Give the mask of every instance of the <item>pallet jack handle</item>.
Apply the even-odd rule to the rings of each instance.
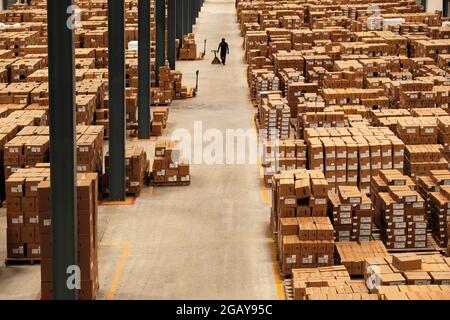
[[[199,79],[199,70],[197,70],[196,73],[196,82],[195,93],[196,95],[198,91]]]

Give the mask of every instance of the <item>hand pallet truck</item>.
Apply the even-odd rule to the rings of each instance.
[[[221,64],[221,62],[217,56],[217,52],[219,51],[216,50],[215,50],[210,51],[214,53],[214,58],[212,62],[212,64]]]

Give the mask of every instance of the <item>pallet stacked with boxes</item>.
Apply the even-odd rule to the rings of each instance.
[[[374,215],[374,211],[371,199],[367,195],[362,192],[355,186],[339,186],[336,194],[331,192],[329,195],[329,214],[335,230],[335,242],[346,242],[353,241],[364,242],[372,240],[372,227]]]
[[[387,128],[381,127],[368,127],[363,125],[355,128],[341,128],[329,129],[323,128],[305,130],[305,140],[308,145],[309,163],[309,168],[316,170],[323,170],[325,174],[326,178],[332,189],[336,191],[336,187],[342,185],[356,185],[363,193],[370,194],[370,185],[371,177],[376,176],[380,170],[393,169],[403,170],[404,162],[404,143]]]
[[[284,218],[281,220],[280,229],[278,236],[279,250],[279,259],[281,274],[286,275],[291,274],[293,268],[313,268],[333,265],[334,248],[333,233],[333,228],[328,217],[299,217],[297,218]]]
[[[273,95],[269,95],[267,98],[264,98],[262,103],[259,108],[259,117],[257,120],[260,136],[262,135],[266,140],[286,139],[290,138],[290,111],[286,99],[277,94]]]
[[[308,269],[294,269],[292,279],[293,299],[297,300],[379,300],[377,295],[370,292],[363,280],[352,280],[344,266],[333,266],[331,267],[323,267]]]
[[[147,159],[147,155],[145,151],[142,147],[127,147],[125,151],[126,179],[126,193],[136,197],[140,195],[140,193],[146,184],[148,179],[149,173],[149,160]],[[105,168],[106,172],[104,176],[104,193],[109,195],[109,153],[107,153],[105,157]]]
[[[181,157],[181,143],[177,140],[159,140],[156,144],[154,161],[152,171],[152,183],[156,186],[185,185],[189,185],[191,181],[190,165],[189,162]]]
[[[195,39],[195,35],[191,33],[183,37],[182,47],[179,50],[179,60],[195,60],[198,58],[197,49],[197,45]]]
[[[306,169],[307,163],[307,146],[303,140],[276,140],[274,141],[265,141],[263,144],[264,151],[262,164],[264,172],[264,180],[266,184],[271,184],[273,175],[282,171],[288,171],[298,169]]]
[[[371,292],[377,294],[381,300],[446,300],[450,299],[450,294],[447,287],[450,282],[450,267],[448,259],[439,255],[435,255],[398,254],[385,258],[370,258],[366,259],[366,264],[365,279],[373,279],[375,285],[370,288]]]
[[[77,202],[78,232],[77,237],[78,248],[77,252],[78,256],[78,264],[80,268],[81,275],[80,284],[81,286],[77,293],[79,300],[95,300],[99,289],[98,264],[98,249],[99,245],[98,230],[98,207],[97,203],[98,195],[98,176],[95,172],[94,173],[78,174],[77,179]],[[51,207],[51,189],[50,180],[40,182],[37,188],[38,208],[40,236],[41,276],[41,300],[48,300],[52,299],[53,290],[52,289],[52,217],[53,213]]]
[[[339,263],[345,266],[348,272],[352,276],[360,276],[364,275],[366,271],[365,260],[368,258],[382,258],[389,257],[389,254],[382,241],[360,242],[362,243],[354,242],[341,242],[335,244],[336,250],[336,257]]]
[[[381,238],[388,249],[427,248],[427,225],[425,204],[424,200],[417,190],[416,184],[407,176],[396,170],[381,170],[379,176],[372,179],[373,201],[376,213],[376,221],[380,229]]]
[[[439,246],[445,248],[448,244],[450,229],[450,221],[448,211],[450,204],[450,170],[432,170],[428,176],[423,176],[419,177],[417,185],[418,185],[418,190],[424,199],[427,212],[428,223],[431,228],[434,239]]]

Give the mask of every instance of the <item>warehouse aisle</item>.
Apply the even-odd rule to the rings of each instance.
[[[268,234],[269,206],[265,204],[258,177],[259,172],[257,165],[191,165],[192,184],[188,187],[160,188],[140,197],[134,206],[103,208],[102,213],[108,215],[108,224],[103,236],[100,267],[102,285],[100,298],[131,299],[277,299],[277,293],[270,240]],[[198,98],[177,102],[172,105],[169,120],[169,134],[176,129],[185,129],[192,133],[195,121],[202,121],[203,131],[214,127],[224,133],[226,129],[252,129],[252,110],[249,105],[242,46],[233,1],[210,0],[206,2],[195,30],[199,50],[203,50],[203,40],[207,39],[208,47],[206,59],[202,61],[180,62],[176,67],[184,72],[184,83],[191,86],[195,85],[195,71],[200,70],[200,89]],[[227,67],[211,65],[212,55],[210,50],[216,47],[223,36],[230,45],[231,54]]]
[[[101,206],[99,210],[99,233],[100,243],[99,260],[100,290],[98,299],[276,299],[282,297],[281,283],[275,277],[272,247],[268,225],[270,208],[268,193],[260,186],[259,169],[256,164],[232,165],[217,165],[195,164],[191,166],[192,185],[188,187],[146,189],[132,206]],[[171,134],[177,129],[184,129],[193,136],[194,124],[203,128],[197,139],[208,129],[217,129],[211,132],[225,135],[226,129],[241,129],[250,132],[252,141],[256,139],[253,121],[253,111],[249,101],[242,44],[234,6],[234,0],[207,0],[194,31],[199,49],[203,51],[203,40],[207,39],[208,46],[206,59],[202,61],[179,62],[177,68],[184,72],[184,84],[195,86],[195,71],[200,70],[200,89],[198,98],[176,102],[172,105],[167,134]],[[0,260],[0,299],[35,299],[39,297],[40,287],[40,269],[38,265],[5,268]],[[211,65],[212,55],[210,50],[215,49],[222,37],[226,38],[231,50],[227,66]],[[154,140],[130,143],[144,146],[151,157],[154,152]],[[6,236],[0,238],[0,259],[6,256]],[[5,209],[0,209],[0,228],[6,230]]]

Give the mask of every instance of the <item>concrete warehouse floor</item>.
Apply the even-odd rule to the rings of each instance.
[[[261,186],[260,171],[257,165],[191,165],[192,184],[188,187],[178,187],[146,189],[133,206],[100,206],[100,289],[98,299],[282,299],[281,284],[276,273],[268,223],[270,211],[268,190]],[[199,96],[193,99],[174,102],[171,107],[167,135],[180,128],[193,132],[194,121],[202,121],[203,129],[216,128],[225,133],[225,129],[253,129],[253,112],[249,99],[245,73],[244,54],[234,7],[234,0],[207,0],[194,30],[199,50],[203,50],[203,39],[208,40],[207,57],[201,61],[179,62],[176,67],[183,72],[184,84],[195,86],[195,71],[200,70]],[[3,263],[6,253],[6,212],[2,208],[0,217],[0,299],[37,299],[40,291],[40,265],[5,267]],[[227,66],[211,65],[212,56],[211,49],[215,49],[222,37],[226,38],[231,50]],[[154,141],[132,142],[144,146],[153,158]]]

